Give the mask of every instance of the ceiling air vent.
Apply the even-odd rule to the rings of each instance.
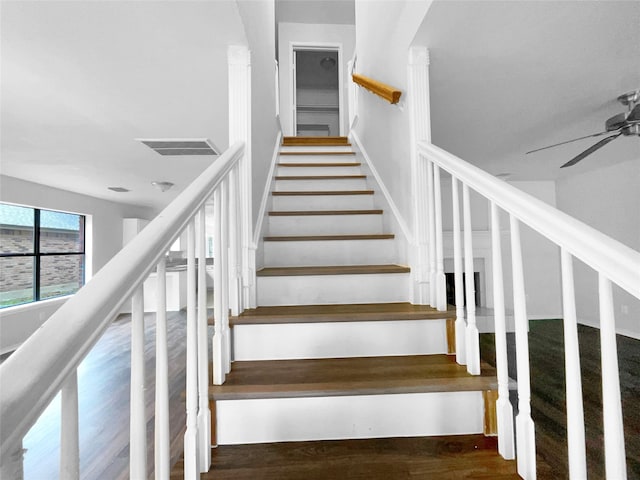
[[[177,155],[181,156],[196,155],[219,155],[220,153],[210,140],[206,139],[137,139],[161,155]]]

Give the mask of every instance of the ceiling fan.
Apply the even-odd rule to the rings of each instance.
[[[611,133],[614,134],[599,141],[566,163],[561,166],[561,168],[570,167],[622,135],[627,136],[635,135],[640,136],[640,102],[640,90],[635,90],[619,96],[617,99],[620,103],[628,107],[628,111],[621,113],[610,118],[605,122],[605,131],[585,136],[526,152],[528,154],[591,137],[595,137]]]

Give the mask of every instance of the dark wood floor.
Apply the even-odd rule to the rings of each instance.
[[[130,325],[128,316],[123,316],[114,323],[87,358],[80,369],[81,461],[81,478],[86,479],[116,479],[128,477],[129,342]],[[561,320],[531,322],[530,347],[532,374],[532,409],[535,422],[540,478],[560,479],[567,478],[566,459],[564,392],[564,371]],[[590,479],[604,478],[602,437],[599,342],[599,330],[581,326],[579,330],[582,363]],[[640,341],[620,336],[618,338],[629,479],[640,479],[640,349]],[[58,478],[59,434],[59,402],[55,401],[25,438],[25,480],[49,480]],[[172,435],[176,436],[175,452],[182,449],[181,431],[184,424],[184,402],[181,396],[184,386],[184,314],[169,314],[171,352],[171,397]],[[390,441],[413,453],[424,473],[423,478],[514,478],[495,473],[473,477],[462,474],[434,475],[427,465],[433,452],[439,452],[455,464],[451,450],[469,448],[461,436],[454,439],[421,439],[403,445],[400,439]],[[363,441],[353,441],[337,460],[358,478],[362,469],[379,460],[380,440],[373,440],[369,446]],[[320,453],[337,447],[321,441],[322,445],[299,445],[291,455],[303,456],[317,464],[308,475],[300,478],[348,478],[321,473],[327,464],[317,463]],[[155,325],[152,314],[146,324],[147,351],[148,403],[153,400],[154,342]],[[214,461],[228,469],[230,451],[241,452],[241,447],[220,447],[214,451]],[[491,364],[494,357],[492,334],[481,334],[482,358]],[[392,466],[380,464],[381,478],[408,478],[401,473],[394,477],[385,474],[402,462],[409,461],[409,456],[397,457]],[[256,474],[256,470],[246,470],[228,478],[275,478]],[[149,440],[153,435],[152,409],[148,410]],[[493,440],[489,439],[478,448],[481,452],[490,447]],[[509,334],[510,356],[514,357],[513,336]],[[360,467],[354,458],[359,455],[365,465]],[[152,465],[153,451],[150,447],[148,465]],[[366,478],[376,478],[367,473]]]

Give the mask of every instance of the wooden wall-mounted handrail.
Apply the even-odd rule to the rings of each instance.
[[[392,104],[398,103],[402,92],[388,85],[359,74],[353,73],[352,78],[355,83],[390,102]]]

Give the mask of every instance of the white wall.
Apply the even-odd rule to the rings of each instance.
[[[10,203],[82,214],[87,215],[87,240],[93,252],[87,256],[87,277],[93,275],[113,257],[122,248],[122,220],[126,217],[152,219],[156,213],[150,209],[100,200],[95,198],[5,176],[0,176],[0,201]],[[12,350],[30,335],[64,302],[61,298],[49,301],[3,309],[0,313],[0,353]]]
[[[557,181],[557,202],[560,209],[639,252],[640,250],[640,154],[637,159],[577,174],[569,175]],[[599,325],[597,276],[593,270],[580,262],[575,262],[576,302],[579,322],[595,326]],[[640,301],[618,288],[614,288],[615,315],[617,332],[640,339]],[[640,272],[638,272],[638,285],[640,285]]]
[[[278,53],[280,73],[280,114],[284,135],[288,136],[295,135],[292,126],[291,98],[292,92],[290,69],[292,63],[291,50],[291,43],[330,43],[334,44],[338,43],[342,45],[341,72],[344,95],[344,102],[341,114],[346,133],[348,117],[346,98],[347,85],[350,80],[347,74],[346,64],[352,58],[355,46],[355,25],[280,23],[278,27]]]
[[[251,0],[238,0],[239,11],[243,22],[251,53],[251,135],[252,175],[252,204],[253,222],[254,228],[257,223],[263,191],[265,187],[270,166],[275,142],[279,128],[276,111],[275,56],[276,52],[275,39],[275,6],[273,0],[265,0],[258,2]]]

